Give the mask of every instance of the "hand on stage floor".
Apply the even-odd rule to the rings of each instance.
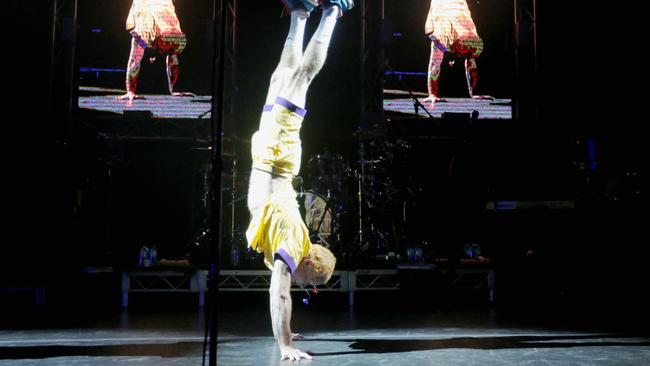
[[[495,100],[495,98],[489,95],[474,95],[473,94],[472,99],[485,100]]]
[[[171,95],[177,97],[196,97],[196,94],[189,92],[172,92]]]
[[[116,99],[121,100],[127,100],[131,101],[135,99],[145,99],[143,96],[136,94],[132,92],[127,92],[126,94],[116,97]]]
[[[447,102],[447,100],[446,99],[433,96],[430,96],[426,98],[421,100],[421,103],[429,103],[433,105],[434,104],[437,102]]]
[[[298,333],[292,333],[292,341],[301,340],[303,340],[305,337]]]
[[[281,360],[286,360],[299,361],[302,359],[312,359],[312,356],[298,349],[291,347],[282,347],[281,350]]]

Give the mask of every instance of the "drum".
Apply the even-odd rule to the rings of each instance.
[[[310,233],[310,237],[313,243],[317,243],[329,248],[332,246],[335,233],[333,231],[335,222],[333,212],[333,203],[328,198],[312,190],[304,192],[304,202],[305,222]]]
[[[316,191],[322,195],[328,195],[338,197],[345,189],[344,184],[345,178],[350,168],[340,154],[327,153],[317,154],[313,156],[308,160],[306,170],[306,183],[310,190]]]
[[[306,163],[304,186],[306,190],[303,195],[303,202],[305,222],[310,232],[310,238],[313,243],[317,243],[329,248],[336,253],[340,254],[341,248],[340,242],[342,217],[347,211],[349,201],[348,192],[349,166],[341,155],[327,152],[313,155]]]
[[[322,176],[330,176],[341,175],[345,173],[347,166],[343,158],[340,154],[334,154],[327,152],[312,156],[309,160],[307,164],[311,174]]]

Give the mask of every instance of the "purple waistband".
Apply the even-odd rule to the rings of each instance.
[[[275,102],[276,104],[284,107],[292,112],[293,112],[299,115],[304,118],[306,114],[306,110],[297,106],[291,102],[281,97],[277,97]]]
[[[292,112],[297,114],[301,117],[304,118],[306,114],[306,109],[301,108],[297,106],[291,102],[281,97],[277,97],[275,104],[266,104],[263,108],[263,112],[272,112],[274,105],[279,105],[287,109]]]

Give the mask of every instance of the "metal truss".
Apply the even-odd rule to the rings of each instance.
[[[138,270],[122,272],[122,307],[128,307],[128,294],[134,292],[174,292],[199,293],[199,306],[203,306],[205,294],[207,290],[208,270],[193,270],[189,271],[175,270]],[[400,289],[399,272],[394,269],[365,269],[353,271],[335,271],[327,285],[318,286],[318,291],[333,292],[348,292],[349,305],[354,305],[354,293],[360,291],[396,291]],[[271,278],[271,272],[267,270],[220,270],[217,284],[219,291],[230,292],[265,292],[269,290]],[[490,303],[494,300],[495,279],[493,268],[477,268],[475,269],[456,269],[453,273],[447,272],[453,287],[462,290],[488,290]],[[304,291],[299,286],[293,285],[290,291]]]
[[[400,284],[397,270],[388,270],[358,270],[350,273],[350,277],[351,291],[375,291],[380,290],[384,291],[389,290],[399,290]]]
[[[220,291],[268,291],[270,284],[271,276],[271,272],[263,270],[221,270],[219,273],[218,287]],[[350,272],[346,271],[335,271],[327,285],[318,286],[318,291],[345,292],[349,291],[349,280]],[[293,291],[303,291],[303,289],[294,284],[291,289]]]
[[[384,46],[382,43],[382,36],[384,29],[384,0],[361,0],[360,5],[362,11],[361,18],[362,27],[361,58],[361,73],[362,77],[361,100],[361,116],[360,129],[367,129],[374,125],[383,123],[383,90],[384,68]]]
[[[177,292],[198,293],[199,297],[198,302],[200,307],[204,306],[205,293],[207,292],[207,271],[203,270],[184,271],[180,270],[139,270],[137,271],[126,271],[122,273],[122,307],[128,307],[128,294],[134,292]]]
[[[453,272],[449,271],[445,271],[453,288],[460,290],[488,290],[488,299],[490,303],[494,303],[495,291],[495,273],[494,269],[490,267],[491,268],[456,268]]]
[[[398,274],[397,270],[360,270],[356,271],[335,271],[327,285],[318,286],[318,291],[335,292],[348,292],[348,303],[350,306],[354,305],[354,292],[358,291],[399,290]],[[219,273],[219,281],[218,285],[219,291],[268,291],[270,284],[271,273],[267,271],[243,270],[221,270]],[[291,291],[303,291],[302,289],[293,284]]]

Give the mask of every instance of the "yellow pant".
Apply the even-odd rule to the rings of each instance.
[[[284,177],[291,178],[299,173],[301,161],[301,143],[299,134],[303,119],[306,111],[297,107],[290,102],[282,98],[278,98],[275,104],[266,106],[261,118],[259,130],[252,137],[252,154],[253,168]]]
[[[246,234],[249,246],[258,252],[264,254],[266,264],[271,270],[277,256],[287,264],[292,272],[296,269],[302,258],[309,253],[311,246],[308,231],[300,214],[295,192],[292,186],[292,178],[299,173],[301,161],[301,143],[299,133],[306,111],[279,96],[275,103],[264,107],[259,129],[252,137],[252,150],[253,168],[281,177],[278,184],[274,186],[272,194],[262,207],[255,208]],[[255,194],[255,187],[251,187],[248,194]]]

